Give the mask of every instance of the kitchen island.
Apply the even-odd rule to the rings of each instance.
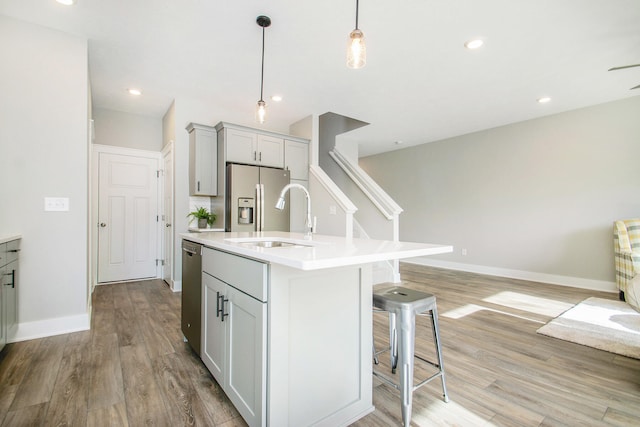
[[[201,359],[250,426],[335,426],[348,425],[372,411],[372,266],[374,262],[452,252],[452,246],[429,244],[353,239],[316,235],[309,239],[298,233],[273,232],[251,233],[210,233],[181,233],[183,239],[203,244]]]

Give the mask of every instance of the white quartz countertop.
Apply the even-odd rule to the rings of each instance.
[[[8,236],[0,236],[0,244],[19,239],[21,239],[21,235],[12,235]]]
[[[314,270],[383,261],[439,254],[452,252],[452,246],[437,244],[387,241],[366,239],[348,239],[340,237],[313,234],[311,241],[304,239],[304,235],[299,233],[279,232],[256,232],[252,233],[242,232],[199,232],[179,234],[183,239],[199,243],[209,247],[226,251],[251,258],[271,263],[280,264],[303,270]],[[278,247],[263,247],[256,245],[256,241],[275,241],[287,242],[293,245]]]

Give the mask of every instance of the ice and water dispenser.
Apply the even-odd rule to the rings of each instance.
[[[253,198],[238,198],[238,224],[254,224],[254,213],[255,203]]]

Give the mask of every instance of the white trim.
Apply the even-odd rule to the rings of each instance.
[[[25,322],[19,323],[16,335],[11,338],[9,342],[16,342],[46,337],[74,332],[88,330],[90,329],[90,314],[83,314],[79,315],[62,317],[30,322]]]
[[[173,292],[181,292],[182,290],[182,281],[180,280],[173,280],[171,285],[170,283],[170,288],[171,288]]]
[[[516,279],[557,285],[607,292],[618,292],[615,282],[596,280],[569,276],[555,275],[543,273],[509,269],[494,267],[437,260],[425,257],[418,257],[409,259],[403,259],[402,262],[435,267],[476,273]]]
[[[334,199],[338,204],[342,210],[344,210],[346,214],[354,214],[358,209],[351,201],[337,186],[319,166],[315,165],[310,165],[309,169],[310,175],[312,175]]]
[[[403,212],[402,208],[358,165],[351,161],[336,148],[328,153],[350,178],[371,201],[388,220],[392,220],[398,215]]]
[[[171,266],[169,274],[169,278],[164,278],[164,266],[162,266],[160,275],[166,282],[167,280],[172,290],[173,288],[175,265],[174,255],[175,249],[175,228],[173,224],[175,224],[175,209],[174,211],[175,199],[174,183],[175,177],[175,158],[174,141],[170,140],[161,151],[161,156],[160,165],[163,172],[163,178],[160,184],[161,189],[162,187],[160,204],[162,213],[164,220],[160,222],[160,232],[162,239],[160,247],[161,254],[160,258],[164,259],[165,248],[168,243],[170,246],[170,255],[169,255]],[[165,180],[164,175],[167,171],[164,169],[165,163],[165,159],[169,154],[171,157],[172,176],[170,189],[164,188]],[[172,223],[171,230],[171,237],[170,242],[165,242],[166,213],[170,210]],[[164,206],[166,192],[169,191],[171,195],[171,206]]]

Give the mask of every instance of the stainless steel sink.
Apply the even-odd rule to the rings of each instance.
[[[259,237],[261,238],[230,238],[225,240],[229,242],[243,244],[243,245],[266,248],[297,248],[312,247],[317,245],[316,242],[293,239],[269,238]]]
[[[282,247],[299,246],[303,246],[296,243],[287,242],[283,241],[259,241],[257,242],[253,242],[249,244],[253,245],[268,248]]]

